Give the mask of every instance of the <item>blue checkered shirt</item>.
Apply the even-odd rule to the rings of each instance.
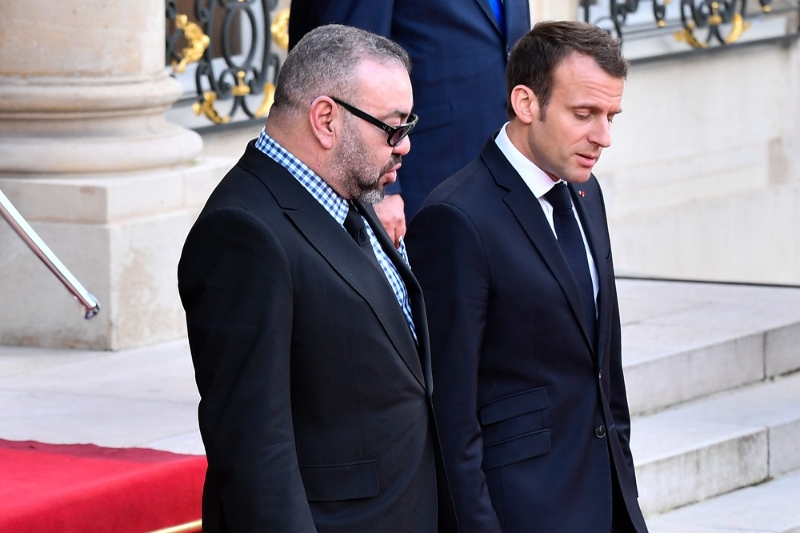
[[[320,177],[273,139],[262,129],[258,139],[255,144],[256,148],[288,170],[307,191],[313,196],[344,230],[344,221],[350,208],[348,202],[336,192]],[[413,336],[416,341],[416,335],[407,288],[395,266],[381,247],[369,223],[364,220],[372,248],[384,274],[400,305]],[[398,250],[404,261],[408,262],[404,243],[401,238],[401,243]]]

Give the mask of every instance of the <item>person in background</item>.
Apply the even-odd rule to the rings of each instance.
[[[620,319],[606,215],[601,189],[591,172],[602,151],[611,145],[611,122],[620,112],[627,67],[618,43],[601,29],[580,22],[539,22],[514,48],[507,69],[508,123],[488,139],[478,158],[434,190],[410,224],[406,241],[411,265],[422,286],[428,312],[435,388],[433,401],[461,533],[645,533],[647,529],[639,506],[630,443],[630,418],[622,369]]]
[[[415,97],[415,112],[421,120],[413,135],[414,149],[404,161],[396,183],[386,186],[387,198],[374,208],[396,246],[406,230],[406,223],[417,211],[426,197],[439,183],[469,162],[480,149],[487,136],[505,123],[506,96],[503,81],[508,55],[515,42],[531,28],[528,0],[292,0],[289,27],[290,49],[310,30],[323,24],[336,23],[362,28],[394,40],[408,51],[412,62],[411,79]]]

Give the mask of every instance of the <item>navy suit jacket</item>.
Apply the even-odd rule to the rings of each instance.
[[[548,533],[609,532],[612,514],[612,475],[618,479],[629,515],[638,533],[647,531],[638,504],[633,462],[629,445],[629,416],[621,360],[621,333],[613,266],[602,193],[596,179],[569,188],[595,260],[599,279],[597,349],[589,339],[578,287],[539,202],[491,138],[475,161],[437,187],[411,222],[406,239],[413,269],[423,289],[427,308],[435,389],[433,399],[448,474],[461,533]]]
[[[487,0],[293,0],[289,26],[290,48],[305,34],[319,25],[333,23],[345,24],[365,29],[394,40],[407,50],[413,63],[411,77],[419,123],[411,134],[412,149],[404,159],[397,183],[387,188],[388,193],[402,192],[408,220],[416,212],[431,190],[474,158],[486,138],[507,120],[506,109],[505,67],[511,48],[530,28],[528,0],[504,0],[506,27],[501,30]]]

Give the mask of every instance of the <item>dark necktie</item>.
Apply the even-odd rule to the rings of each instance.
[[[559,182],[544,196],[553,208],[553,220],[558,242],[565,258],[576,281],[580,292],[582,304],[586,320],[589,327],[589,337],[594,347],[596,340],[596,316],[593,286],[586,251],[579,226],[574,214],[572,201],[566,183]]]
[[[385,277],[387,276],[377,259],[368,234],[363,218],[351,200],[349,203],[349,209],[343,224],[345,229],[357,243],[372,262],[381,272]],[[406,316],[405,309],[403,313],[415,344],[417,343],[417,339],[412,316]],[[387,281],[391,287],[391,283],[387,278]]]
[[[348,212],[343,224],[345,229],[360,247],[371,261],[382,271],[374,252],[369,237],[363,218],[359,213],[356,207],[352,202],[348,202],[349,206]]]

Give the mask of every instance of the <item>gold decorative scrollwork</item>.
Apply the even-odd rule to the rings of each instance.
[[[674,34],[675,40],[679,42],[685,42],[694,48],[700,49],[708,47],[708,44],[700,41],[695,38],[693,31],[695,27],[693,23],[687,23],[687,27],[680,31],[676,31]]]
[[[219,115],[214,107],[214,104],[217,98],[217,94],[213,91],[203,92],[203,102],[194,102],[192,108],[196,115],[203,114],[213,122],[217,124],[224,124],[230,122],[231,118],[230,116],[223,117]]]
[[[662,19],[658,20],[657,21],[657,27],[662,28],[666,26],[666,21]],[[666,6],[668,5],[673,1],[671,0],[664,0],[662,5]],[[662,11],[662,15],[663,17],[663,13]]]
[[[178,14],[175,20],[176,27],[183,31],[189,45],[182,49],[182,60],[179,62],[173,60],[172,65],[173,70],[178,73],[183,73],[189,63],[198,61],[203,55],[210,43],[210,39],[196,23],[189,22],[187,14]]]
[[[726,44],[732,44],[736,42],[741,38],[742,34],[750,28],[750,22],[745,22],[741,14],[737,13],[733,15],[731,22],[731,30],[727,37],[723,39]],[[685,42],[694,48],[699,49],[708,48],[708,43],[702,42],[697,39],[694,34],[695,25],[691,22],[681,31],[677,31],[674,35],[677,42]],[[708,20],[712,27],[717,26],[722,23],[722,18],[718,12],[718,3],[714,2],[712,5],[712,14]]]
[[[719,2],[712,2],[711,6],[712,12],[708,19],[708,23],[713,26],[717,26],[723,22],[723,18],[719,13]]]
[[[230,90],[234,96],[241,97],[250,94],[250,87],[244,83],[245,71],[237,71],[237,84]]]
[[[280,47],[285,50],[288,50],[289,40],[288,30],[290,13],[290,8],[284,8],[276,15],[270,28],[273,40]]]
[[[744,31],[748,30],[750,27],[750,22],[745,22],[742,16],[737,12],[732,19],[732,28],[730,33],[725,39],[725,44],[731,44],[739,40]]]
[[[196,98],[191,108],[197,116],[204,116],[213,124],[226,124],[236,121],[236,113],[241,111],[251,119],[266,117],[274,103],[275,84],[284,54],[279,50],[288,48],[288,28],[290,8],[278,8],[276,0],[223,0],[211,2],[195,2],[194,14],[178,14],[176,0],[167,0],[166,15],[170,30],[166,37],[165,55],[167,64],[171,64],[176,77],[184,74],[191,62],[195,80]],[[252,28],[249,37],[235,30],[237,25],[225,24],[235,15]],[[222,17],[223,23],[220,28],[214,22],[216,16]],[[202,7],[214,4],[214,9]],[[218,100],[221,107],[217,109]]]
[[[261,118],[267,115],[272,106],[274,102],[275,86],[273,83],[269,82],[264,85],[264,97],[259,108],[254,111],[254,117]]]

